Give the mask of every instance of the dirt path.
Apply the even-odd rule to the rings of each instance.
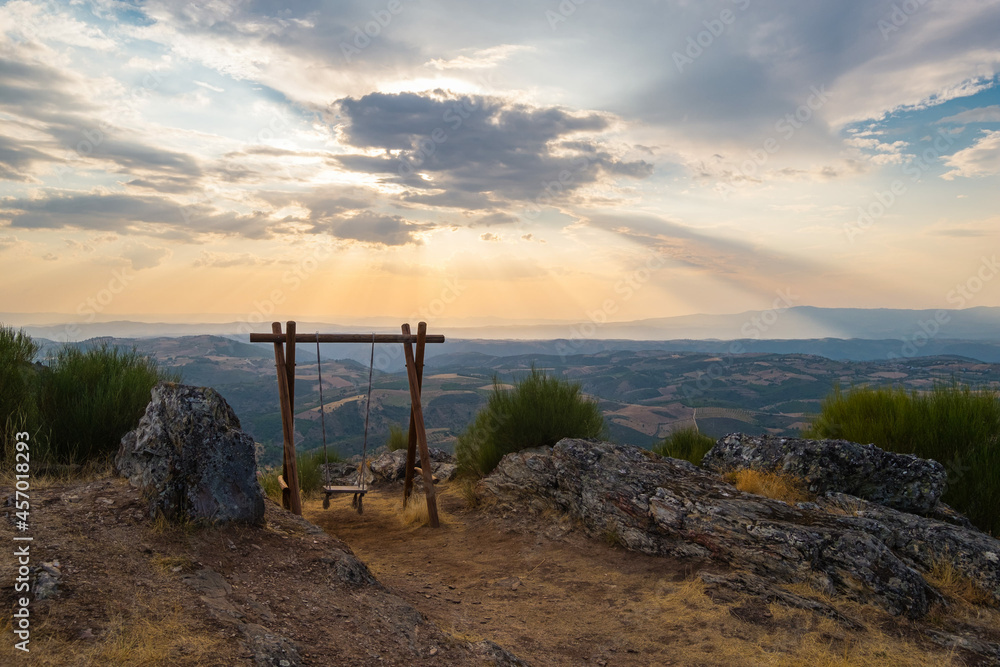
[[[307,502],[304,516],[346,542],[384,585],[394,590],[449,633],[470,640],[488,638],[536,664],[598,664],[602,661],[624,665],[671,664],[671,651],[663,639],[668,633],[650,595],[651,590],[662,594],[683,588],[686,575],[683,564],[626,552],[567,532],[570,526],[550,529],[544,533],[517,532],[480,514],[463,510],[464,501],[447,488],[439,497],[444,523],[440,530],[406,524],[400,515],[401,495],[395,487],[368,495],[363,516],[351,510],[349,498],[338,498],[326,512],[318,502]]]
[[[854,665],[962,665],[946,652],[921,643],[873,609],[851,609],[853,614],[872,620],[871,630],[857,637],[827,619],[803,612],[734,597],[714,602],[707,596],[691,562],[634,553],[583,535],[568,520],[551,517],[542,522],[497,517],[486,511],[469,510],[455,487],[438,487],[443,528],[436,530],[409,521],[401,509],[401,487],[377,489],[365,499],[363,516],[351,510],[349,498],[336,498],[328,511],[317,501],[306,502],[304,517],[346,542],[382,583],[409,602],[446,632],[468,640],[489,639],[536,665]]]

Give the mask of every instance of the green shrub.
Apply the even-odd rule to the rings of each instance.
[[[954,384],[938,385],[928,392],[920,393],[899,388],[857,388],[845,393],[838,388],[823,401],[821,413],[803,435],[816,438],[841,438],[865,444],[870,443],[888,451],[913,454],[941,462],[948,471],[948,486],[942,500],[966,515],[980,529],[1000,535],[1000,432],[1000,404],[997,393],[989,388],[974,390]]]
[[[654,452],[663,456],[686,460],[699,466],[702,459],[707,452],[715,445],[716,441],[709,436],[701,434],[696,427],[687,427],[674,432],[667,436],[663,443],[653,448]]]
[[[408,431],[393,423],[390,427],[389,435],[386,444],[389,451],[395,451],[408,448]]]
[[[301,496],[307,500],[320,492],[325,483],[325,476],[323,470],[323,466],[327,459],[322,449],[318,449],[308,452],[297,453],[296,458]],[[258,479],[265,494],[281,504],[281,489],[278,479],[282,471],[282,465],[264,467],[259,471]],[[339,455],[332,451],[328,451],[328,459],[331,464],[340,461]]]
[[[299,478],[299,484],[303,497],[308,498],[321,491],[325,483],[325,478],[323,467],[328,455],[329,463],[334,463],[340,460],[336,453],[330,450],[325,457],[322,449],[318,449],[311,452],[304,452],[297,455],[297,470]]]
[[[152,388],[161,380],[178,381],[177,377],[159,370],[156,361],[133,350],[123,350],[107,344],[87,349],[65,346],[50,363],[49,371],[43,374],[40,390],[41,421],[44,429],[43,452],[49,463],[66,464],[80,464],[114,455],[124,434],[136,427],[149,402]]]
[[[0,427],[7,433],[26,431],[33,437],[37,428],[37,405],[36,401],[37,381],[37,373],[33,366],[33,360],[40,347],[22,330],[14,331],[12,328],[0,325]],[[5,444],[11,442],[11,438],[5,438]]]
[[[557,378],[550,378],[532,367],[530,375],[517,382],[513,389],[504,389],[495,376],[493,389],[486,406],[478,414],[463,434],[459,436],[455,451],[458,464],[464,473],[482,476],[492,471],[505,454],[529,448],[553,445],[564,437],[593,438],[604,434],[603,417],[597,403],[581,396],[579,384],[572,384]]]

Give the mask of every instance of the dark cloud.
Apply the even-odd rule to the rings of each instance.
[[[28,144],[11,138],[0,135],[0,179],[7,180],[27,181],[31,180],[28,173],[33,163],[51,161],[51,157]]]
[[[219,211],[207,203],[183,205],[163,197],[143,195],[88,193],[84,194],[49,191],[42,197],[27,199],[6,198],[0,201],[0,219],[7,218],[11,227],[30,229],[61,229],[68,228],[112,231],[124,234],[139,233],[169,239],[192,241],[200,234],[219,234],[257,239],[270,237],[273,233],[272,229],[280,222],[259,211],[248,214]],[[147,225],[161,225],[161,231],[154,231]]]
[[[456,192],[473,195],[478,208],[490,201],[531,200],[554,188],[564,195],[607,174],[640,178],[651,174],[651,165],[643,161],[625,162],[615,157],[593,137],[609,127],[609,119],[597,113],[575,114],[558,107],[538,108],[483,96],[450,96],[439,90],[434,93],[369,94],[359,99],[345,98],[337,103],[342,117],[349,119],[343,130],[343,140],[354,147],[383,149],[383,155],[348,155],[337,158],[347,169],[384,175],[386,180],[404,184],[412,190],[406,200],[429,204],[450,205],[434,198],[452,198]],[[421,179],[419,173],[429,174],[430,180]],[[472,202],[458,202],[451,205],[466,206]]]
[[[323,231],[337,238],[378,245],[393,246],[422,243],[413,234],[424,226],[406,220],[399,216],[384,215],[366,211],[345,219],[333,219],[317,227],[315,231]]]

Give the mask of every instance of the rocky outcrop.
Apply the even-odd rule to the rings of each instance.
[[[378,457],[370,464],[371,470],[377,480],[385,482],[393,482],[405,479],[406,453],[404,449],[384,453]],[[431,473],[440,481],[449,481],[455,477],[457,469],[452,455],[442,450],[435,448],[428,448],[431,461]],[[422,480],[419,474],[415,476],[415,480]],[[421,464],[417,456],[417,467]]]
[[[929,513],[935,509],[945,488],[947,473],[940,463],[911,455],[890,453],[872,445],[864,445],[843,440],[812,440],[732,433],[722,438],[703,458],[701,467],[718,472],[747,468],[770,471],[784,471],[804,480],[812,493],[842,492],[906,512]]]
[[[838,492],[798,505],[741,492],[717,475],[684,461],[661,457],[641,448],[590,440],[564,439],[551,448],[508,454],[493,473],[481,482],[480,490],[497,501],[502,511],[558,509],[580,520],[590,534],[613,538],[627,548],[651,554],[701,558],[723,562],[779,584],[805,582],[826,593],[878,604],[893,613],[920,618],[941,595],[922,576],[937,562],[945,562],[978,584],[1000,605],[1000,542],[979,531],[903,512]]]
[[[116,470],[148,498],[151,516],[161,512],[170,520],[205,520],[215,522],[239,521],[257,524],[264,518],[264,498],[256,476],[255,448],[252,437],[241,430],[239,420],[224,398],[211,388],[186,386],[174,383],[160,383],[152,390],[152,398],[137,428],[123,437],[115,461]]]

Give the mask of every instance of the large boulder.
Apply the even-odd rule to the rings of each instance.
[[[509,513],[558,511],[579,520],[590,535],[613,538],[625,547],[650,554],[700,558],[725,563],[780,584],[807,583],[831,595],[840,594],[864,603],[875,603],[895,614],[920,617],[942,596],[922,575],[944,564],[980,586],[1000,606],[1000,542],[982,532],[899,511],[844,494],[832,493],[813,502],[793,504],[739,491],[717,475],[683,461],[662,457],[641,448],[593,440],[563,439],[552,448],[507,454],[494,472],[480,483],[480,491],[493,497],[498,511]]]
[[[123,436],[115,461],[116,470],[149,498],[151,516],[161,512],[170,520],[262,523],[264,515],[264,499],[256,474],[254,438],[241,430],[238,418],[223,397],[212,388],[187,386],[174,383],[160,383],[152,390],[152,398],[137,428]]]
[[[769,471],[784,471],[803,479],[812,493],[842,492],[906,512],[927,513],[934,511],[945,488],[947,476],[945,468],[936,461],[918,458],[914,455],[889,453],[871,444],[864,445],[844,440],[814,440],[734,433],[722,438],[704,457],[701,464],[706,469],[718,472],[747,468]]]

